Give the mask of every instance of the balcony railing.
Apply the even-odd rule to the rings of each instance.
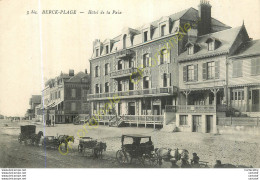
[[[97,94],[89,94],[88,97],[89,100],[98,99],[106,98],[116,96],[122,97],[123,96],[149,96],[156,95],[160,96],[165,95],[174,95],[177,93],[177,89],[174,87],[164,87],[162,88],[152,88],[148,89],[136,90],[123,91],[113,92]]]
[[[188,106],[184,105],[179,105],[177,109],[177,112],[182,113],[215,113],[216,111],[216,106],[214,105],[186,105]]]
[[[131,50],[127,49],[122,49],[124,50],[120,50],[116,52],[116,58],[125,59],[123,58],[131,57],[135,52]]]
[[[138,68],[130,68],[128,69],[123,69],[112,72],[111,71],[111,76],[112,78],[116,78],[125,77],[133,75],[137,75],[138,70],[136,69]]]
[[[162,115],[123,115],[122,118],[123,121],[127,123],[144,124],[163,124],[164,118],[164,116]],[[102,115],[96,116],[94,115],[99,122],[108,122],[116,116],[113,115]]]

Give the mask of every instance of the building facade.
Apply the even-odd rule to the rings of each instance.
[[[228,86],[228,91],[230,99],[229,106],[235,109],[239,114],[251,116],[255,117],[260,115],[260,108],[259,104],[260,100],[260,91],[259,93],[260,87],[260,40],[252,40],[242,44],[235,53],[234,55],[228,58],[228,73],[229,71],[228,78],[229,79]]]
[[[25,116],[30,120],[31,120],[36,117],[35,113],[36,115],[35,109],[40,103],[41,105],[41,95],[32,95],[32,96],[29,101],[30,108],[28,109]]]
[[[49,121],[57,123],[72,123],[77,116],[81,114],[89,114],[90,108],[89,104],[87,100],[87,95],[89,91],[90,85],[90,81],[89,74],[81,72],[75,75],[73,70],[70,70],[69,74],[62,73],[57,77],[53,79],[48,80],[45,84],[45,88],[42,93],[43,95],[42,100],[43,98],[42,105],[42,115],[45,116],[44,121]]]
[[[119,115],[124,117],[124,122],[140,125],[154,124],[163,125],[163,122],[175,121],[176,114],[176,107],[183,102],[178,89],[183,89],[183,84],[180,85],[179,71],[180,67],[178,58],[182,53],[186,53],[187,44],[195,42],[198,36],[202,36],[209,33],[215,33],[225,30],[230,29],[230,27],[211,17],[211,6],[206,2],[202,2],[199,6],[199,10],[192,8],[179,12],[169,16],[163,17],[158,20],[135,29],[129,28],[123,28],[122,34],[112,39],[106,39],[105,41],[95,40],[93,44],[93,53],[90,60],[91,86],[91,93],[88,97],[91,102],[91,111],[92,115],[98,115],[100,122],[106,122],[113,118],[114,114]],[[118,98],[117,102],[112,104],[108,111],[104,111],[109,103],[114,97]],[[197,45],[195,45],[195,50],[197,50]],[[198,68],[194,70],[198,73]]]

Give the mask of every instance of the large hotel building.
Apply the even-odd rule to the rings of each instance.
[[[107,124],[117,121],[117,125],[123,123],[136,126],[160,126],[177,128],[182,131],[209,132],[216,132],[217,117],[225,116],[227,110],[232,106],[243,112],[259,112],[259,82],[254,79],[259,79],[259,53],[255,52],[259,45],[258,41],[252,43],[244,25],[234,28],[229,27],[211,16],[211,6],[207,1],[199,3],[198,10],[192,8],[167,16],[161,17],[160,19],[137,28],[124,28],[121,34],[114,38],[101,41],[96,39],[93,44],[93,53],[90,59],[91,89],[88,99],[91,103],[91,114],[99,116],[99,123]],[[245,56],[239,56],[239,53],[244,53],[249,50],[243,46],[248,43],[251,47],[249,54],[255,54],[256,59],[252,61],[256,66],[254,70],[254,76],[249,75],[250,67],[244,70],[246,75],[251,77],[245,83],[241,78],[241,73],[231,72],[235,70],[242,71],[240,63]],[[108,103],[112,104],[108,111],[104,111]],[[114,97],[118,97],[116,103],[111,103]],[[258,100],[251,99],[252,92]],[[239,81],[233,80],[237,76]],[[251,66],[249,59],[247,65]]]

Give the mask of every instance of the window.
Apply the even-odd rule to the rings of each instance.
[[[208,62],[207,65],[207,79],[214,79],[215,77],[215,62]]]
[[[122,60],[119,60],[118,63],[118,70],[121,70],[123,66],[123,64]]]
[[[109,71],[109,63],[105,64],[105,75],[108,75]]]
[[[189,55],[194,54],[194,46],[189,46],[188,49],[188,53]]]
[[[260,73],[260,59],[252,59],[251,62],[251,74],[254,75],[259,75]]]
[[[59,90],[58,92],[58,98],[62,97],[61,96],[61,94]]]
[[[109,82],[106,82],[105,85],[105,91],[106,93],[109,92]]]
[[[134,90],[134,84],[131,80],[133,79],[130,79],[129,82],[129,90]]]
[[[96,84],[95,87],[95,92],[98,93],[99,93],[99,84]]]
[[[238,100],[238,92],[235,92],[235,100]]]
[[[77,103],[73,102],[71,104],[71,111],[76,111],[76,104]]]
[[[100,75],[100,70],[99,66],[96,66],[95,69],[95,77],[99,77]]]
[[[145,31],[144,34],[144,41],[145,43],[148,39],[148,31]]]
[[[76,97],[76,89],[71,89],[71,97],[74,98]]]
[[[143,54],[143,67],[146,68],[144,67],[149,67],[149,54],[145,54],[144,56]]]
[[[165,72],[163,75],[163,87],[167,87],[167,74]]]
[[[188,70],[187,75],[188,81],[194,81],[195,79],[194,80],[195,75],[194,70],[194,65],[191,65],[187,66],[187,72]]]
[[[96,49],[96,57],[100,56],[99,55],[99,49]]]
[[[213,51],[214,49],[214,41],[210,42],[208,44],[208,51]]]
[[[161,53],[160,64],[166,64],[168,61],[168,53],[167,49],[163,49],[162,51],[161,49]]]
[[[109,52],[109,46],[107,44],[106,49],[106,54],[110,53]]]
[[[180,115],[180,125],[188,125],[188,115]]]
[[[147,76],[143,78],[143,89],[148,89],[149,87],[149,76],[148,78]]]
[[[118,81],[118,91],[122,91],[122,81]]]
[[[164,36],[165,34],[166,25],[162,25],[161,28],[161,36]]]
[[[203,80],[212,79],[219,79],[220,73],[219,71],[220,67],[219,69],[220,64],[219,64],[220,62],[219,61],[215,61],[215,62],[213,61],[214,62],[203,63]]]
[[[241,77],[242,75],[242,61],[240,60],[236,61],[233,61],[233,77]]]
[[[135,67],[134,66],[134,60],[131,59],[129,62],[129,68]]]

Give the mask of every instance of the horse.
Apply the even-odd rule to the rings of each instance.
[[[32,139],[31,143],[34,145],[35,143],[35,145],[39,145],[41,137],[43,136],[43,132],[41,131],[39,131],[38,134],[32,134],[31,137],[31,141]]]
[[[67,151],[67,146],[69,142],[73,142],[74,144],[74,136],[65,135],[61,135],[58,137],[58,142],[59,146],[63,143],[65,144],[65,148]]]
[[[188,150],[184,149],[180,149],[176,148],[178,149],[164,148],[155,148],[155,152],[157,156],[159,161],[159,165],[161,166],[162,164],[162,160],[164,160],[166,162],[172,162],[174,159],[176,162],[180,160],[180,159],[188,161],[189,157],[189,153]]]
[[[98,142],[94,148],[93,150],[94,158],[96,158],[100,157],[102,160],[102,154],[104,150],[105,152],[107,147],[106,143],[100,142]]]

